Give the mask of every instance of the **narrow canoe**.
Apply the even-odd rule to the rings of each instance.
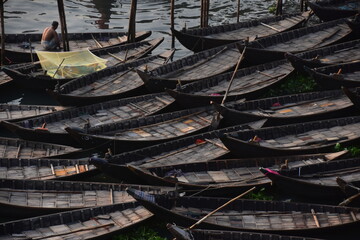
[[[2,240],[37,239],[55,238],[60,239],[109,239],[114,235],[137,225],[151,218],[154,215],[148,211],[142,206],[135,202],[117,204],[98,207],[88,208],[57,213],[7,222],[0,223],[0,239]]]
[[[308,73],[304,70],[304,66],[311,68],[315,68],[337,64],[338,64],[360,60],[360,40],[354,40],[347,42],[329,46],[296,54],[288,53],[285,55],[288,60],[297,71],[303,73]]]
[[[360,61],[356,61],[354,62],[340,64],[336,64],[313,69],[305,68],[305,69],[316,82],[324,89],[339,89],[342,87],[346,87],[350,88],[355,87],[360,87]]]
[[[215,103],[213,104],[217,110],[223,117],[222,122],[227,125],[238,123],[238,124],[250,121],[254,121],[262,119],[267,119],[265,126],[274,126],[311,121],[340,117],[351,116],[357,113],[360,113],[358,109],[347,96],[340,90],[334,90],[330,91],[327,91],[304,93],[280,96],[278,97],[266,98],[242,102],[243,103],[227,104],[226,106]]]
[[[169,192],[173,188],[166,188],[146,186],[109,183],[83,182],[69,181],[16,180],[0,179],[0,208],[3,217],[8,216],[15,217],[31,217],[59,212],[68,211],[78,209],[103,206],[131,202],[135,201],[125,190],[129,187],[136,188],[140,190],[159,194]]]
[[[235,197],[248,189],[255,186],[259,188],[269,186],[271,181],[264,176],[259,170],[259,166],[263,166],[282,173],[283,169],[289,170],[332,160],[339,158],[343,158],[347,151],[336,153],[309,155],[297,155],[291,156],[237,159],[214,160],[202,163],[191,163],[174,166],[167,166],[148,169],[128,164],[128,168],[150,185],[175,186],[179,187],[189,195],[196,192],[198,196],[220,196]]]
[[[348,25],[345,19],[341,19],[318,24],[289,31],[262,38],[245,44],[239,44],[240,51],[243,51],[244,47],[247,46],[245,53],[245,60],[244,64],[253,65],[261,64],[267,62],[283,59],[286,52],[294,53],[298,53],[347,41],[354,40],[356,36]]]
[[[51,113],[67,109],[67,107],[59,106],[34,105],[28,105],[8,104],[0,104],[0,121],[17,121],[24,120],[28,118],[45,115]]]
[[[61,111],[52,113],[44,116],[32,118],[22,121],[11,123],[3,120],[0,124],[24,139],[53,143],[64,144],[79,145],[65,130],[66,127],[88,128],[121,121],[143,116],[151,115],[169,108],[174,101],[174,99],[165,93],[160,93],[156,94],[151,94],[117,100],[113,100],[80,107],[76,107]],[[43,127],[44,123],[47,125]]]
[[[42,158],[53,157],[51,158],[58,157],[64,157],[81,152],[81,149],[72,147],[67,145],[61,145],[53,144],[42,142],[29,141],[21,139],[13,138],[0,137],[0,157],[5,158]]]
[[[177,89],[169,89],[165,90],[174,98],[175,98],[177,103],[184,107],[191,106],[199,106],[208,105],[212,102],[221,103],[229,86],[230,81],[234,75],[233,81],[227,95],[226,101],[234,101],[245,98],[248,99],[253,99],[258,97],[271,87],[276,87],[284,81],[294,72],[294,68],[285,60],[280,60],[238,70],[235,75],[232,72],[219,75],[192,83],[187,84]]]
[[[226,132],[245,129],[261,127],[264,123],[263,119],[262,121],[254,122],[221,129],[182,138],[133,151],[120,154],[114,155],[107,159],[96,157],[90,157],[90,163],[93,164],[103,172],[112,177],[129,182],[138,183],[142,181],[132,172],[127,168],[126,164],[131,164],[147,168],[165,166],[173,166],[193,162],[205,162],[227,156],[229,153],[228,149],[221,143],[219,136],[222,136]]]
[[[360,213],[358,208],[343,207],[327,205],[280,201],[240,200],[235,200],[198,224],[197,228],[218,230],[247,231],[262,233],[293,235],[319,237],[329,234],[340,234],[337,236],[343,236],[344,231],[356,231],[360,224]],[[189,226],[195,223],[214,210],[230,200],[225,198],[185,197],[172,198],[165,195],[158,195],[150,194],[130,188],[128,192],[146,208],[158,217],[166,221],[175,223],[181,226]]]
[[[41,41],[42,33],[32,33],[30,34],[5,34],[5,56],[8,60],[9,64],[36,61],[38,60],[37,55],[35,52],[37,50],[43,50],[43,47],[41,45]],[[105,47],[109,47],[128,43],[127,40],[127,33],[123,32],[92,32],[87,33],[68,33],[69,46],[71,51],[86,49],[94,50]],[[145,39],[153,33],[150,31],[143,31],[136,33],[135,41],[140,41]]]
[[[316,2],[312,1],[308,1],[307,5],[308,5],[313,12],[323,21],[329,21],[341,18],[344,18],[353,16],[358,13],[359,13],[360,8],[360,4],[358,1],[354,0],[321,0]]]
[[[28,158],[0,158],[0,178],[3,179],[35,180],[85,180],[101,172],[97,170],[94,165],[89,164],[87,158],[81,159],[50,159]]]
[[[226,45],[207,50],[181,58],[152,70],[147,72],[137,69],[137,72],[145,84],[145,87],[151,92],[159,92],[164,91],[165,88],[175,88],[177,84],[183,85],[184,84],[200,80],[220,74],[235,69],[235,67],[241,54],[238,49],[236,43]]]
[[[344,147],[360,143],[360,116],[351,117],[339,118],[324,120],[301,123],[287,125],[262,128],[264,129],[238,131],[226,134],[220,138],[224,144],[233,154],[244,157],[276,156],[287,155],[320,153],[332,151],[337,143]]]
[[[75,105],[79,106],[128,97],[131,97],[148,93],[143,82],[136,72],[135,69],[151,70],[167,63],[172,57],[174,53],[173,49],[157,55],[143,58],[106,69],[98,71],[98,72],[80,77],[60,86],[60,89],[56,90],[57,91],[48,90],[49,94],[54,97],[57,102],[64,106]]]
[[[14,83],[19,87],[23,88],[36,89],[52,89],[57,88],[61,85],[74,79],[69,77],[59,78],[45,74],[43,69],[39,62],[32,64],[32,67],[26,66],[22,68],[21,67],[15,68],[17,69],[11,68],[3,67],[3,71],[12,78]],[[161,44],[164,38],[157,38],[159,39],[148,40],[117,46],[113,46],[99,49],[92,52],[94,54],[103,59],[107,60],[106,64],[106,68],[127,62],[130,62],[142,57],[149,53],[154,49],[160,44]],[[66,60],[63,65],[66,67]],[[81,63],[78,64],[81,66]]]
[[[112,123],[91,128],[87,131],[77,128],[64,128],[83,148],[91,148],[95,147],[104,150],[110,148],[113,153],[118,153],[130,151],[165,142],[187,136],[196,134],[207,131],[210,129],[212,119],[215,112],[212,106],[200,108],[194,108],[173,112],[154,115],[135,119],[125,120],[118,123]]]
[[[338,204],[339,203],[346,198],[345,193],[341,190],[336,181],[336,177],[340,177],[355,186],[360,187],[360,158],[351,158],[353,159],[336,160],[314,164],[315,165],[301,166],[280,172],[274,171],[274,169],[260,168],[261,172],[272,181],[274,185],[284,193],[288,195],[300,197],[303,199],[314,199],[323,201],[331,201]]]

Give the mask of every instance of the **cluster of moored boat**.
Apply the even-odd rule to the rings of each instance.
[[[6,35],[5,55],[10,64],[2,67],[0,92],[9,87],[43,89],[58,102],[60,106],[44,106],[0,104],[0,127],[14,133],[18,138],[0,137],[0,216],[15,220],[0,223],[0,239],[103,239],[156,216],[167,222],[169,231],[178,239],[352,239],[350,235],[360,226],[360,158],[351,155],[360,143],[360,93],[358,89],[360,76],[360,33],[359,18],[352,16],[359,11],[359,1],[341,1],[341,12],[334,1],[308,3],[312,10],[323,22],[307,26],[311,12],[292,14],[206,28],[172,30],[178,41],[195,54],[172,61],[175,49],[156,55],[148,55],[162,42],[163,38],[147,40],[151,32],[139,32],[134,43],[127,42],[126,33],[85,33],[69,34],[70,50],[88,48],[93,54],[106,60],[106,67],[79,77],[56,77],[45,72],[36,54],[40,48],[40,34]],[[310,76],[318,85],[317,91],[263,98],[265,92],[278,87],[297,73]],[[245,195],[272,185],[282,196],[294,198],[292,202],[239,199]],[[112,183],[88,181],[99,174],[106,174]]]

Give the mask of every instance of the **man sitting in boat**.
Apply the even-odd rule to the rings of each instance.
[[[60,49],[60,42],[59,37],[56,31],[57,28],[59,24],[57,21],[53,21],[51,26],[45,28],[42,35],[41,44],[45,50],[50,51],[50,50],[54,50],[59,47]]]

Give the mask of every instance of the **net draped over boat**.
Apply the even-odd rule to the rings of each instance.
[[[42,67],[46,74],[52,77],[57,79],[70,78],[75,78],[91,73],[98,71],[105,68],[107,60],[102,58],[98,57],[91,52],[87,48],[86,50],[66,52],[58,52],[40,51],[36,51]]]

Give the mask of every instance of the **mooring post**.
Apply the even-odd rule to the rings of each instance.
[[[304,12],[304,0],[300,0],[300,11],[303,12]]]
[[[68,35],[66,21],[65,13],[63,0],[57,0],[58,6],[59,15],[60,19],[61,29],[61,35],[63,42],[63,50],[66,51],[70,51],[68,37]]]
[[[276,15],[279,16],[277,15],[282,15],[282,0],[278,0],[277,2],[276,11]]]
[[[237,5],[237,23],[239,23],[240,11],[240,0],[238,0]]]
[[[205,27],[208,27],[208,23],[209,13],[210,0],[206,0],[205,11]]]
[[[0,0],[0,9],[1,27],[1,66],[4,65],[5,59],[5,37],[4,20],[4,2],[6,2],[7,1]]]
[[[171,28],[172,29],[174,29],[174,9],[175,3],[174,5],[175,0],[171,0],[170,12]],[[172,39],[171,48],[175,48],[175,37],[173,33],[172,34]]]
[[[136,14],[137,4],[137,0],[132,0],[131,3],[130,15],[129,19],[128,36],[128,42],[135,42],[135,32]]]

